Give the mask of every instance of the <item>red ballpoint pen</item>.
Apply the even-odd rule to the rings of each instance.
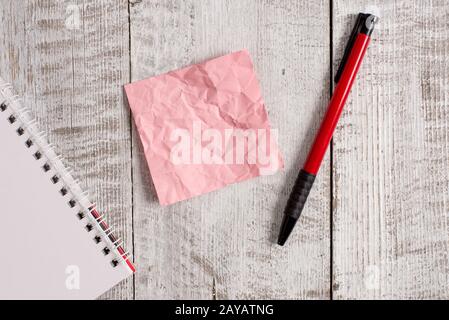
[[[328,107],[326,114],[322,122],[306,161],[296,180],[285,209],[278,240],[278,245],[284,245],[299,218],[316,176],[342,111],[371,38],[371,35],[378,20],[377,16],[367,13],[359,13],[356,23],[352,31],[350,39],[346,47],[342,61],[335,77],[336,86]]]

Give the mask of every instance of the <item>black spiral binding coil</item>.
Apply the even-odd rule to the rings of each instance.
[[[35,125],[35,121],[28,116],[28,110],[22,108],[18,102],[18,97],[12,94],[11,85],[0,81],[0,87],[3,97],[0,98],[0,113],[7,113],[7,123],[16,127],[15,129],[18,136],[25,137],[24,147],[33,150],[31,153],[35,160],[42,163],[41,168],[43,172],[49,176],[49,183],[60,185],[59,192],[62,197],[67,198],[67,204],[71,209],[76,210],[76,215],[79,220],[86,220],[85,229],[87,233],[94,232],[93,240],[95,244],[101,246],[101,251],[105,256],[114,255],[110,262],[111,266],[115,268],[119,265],[119,261],[124,261],[128,259],[129,253],[124,251],[122,247],[122,241],[114,236],[112,228],[108,226],[104,219],[103,215],[98,214],[94,205],[89,201],[87,192],[82,192],[77,181],[72,178],[70,170],[62,164],[62,157],[56,155],[52,146],[46,142],[46,135],[41,132],[37,132]],[[5,98],[5,90],[7,95]]]

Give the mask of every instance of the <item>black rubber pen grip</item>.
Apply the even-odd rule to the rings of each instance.
[[[287,204],[285,208],[284,214],[296,219],[300,217],[302,211],[315,179],[315,175],[313,175],[303,170],[301,170],[296,180],[292,191],[288,200]]]

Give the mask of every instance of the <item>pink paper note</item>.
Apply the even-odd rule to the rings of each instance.
[[[230,184],[261,175],[271,174],[283,167],[283,160],[277,146],[277,131],[271,128],[259,86],[248,51],[243,50],[187,67],[126,85],[125,90],[142,143],[147,161],[160,204],[167,205],[215,190]]]

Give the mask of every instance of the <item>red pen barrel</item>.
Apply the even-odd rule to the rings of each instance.
[[[278,244],[283,246],[291,233],[302,212],[320,166],[346,101],[370,41],[370,37],[378,20],[377,16],[367,13],[359,13],[341,62],[335,77],[336,87],[329,103],[328,108],[302,170],[299,173],[289,197],[285,208],[278,238]]]
[[[303,168],[307,172],[311,174],[316,175],[329,144],[333,134],[354,81],[370,41],[370,36],[359,32],[355,40],[343,72],[336,86],[325,116],[321,124],[321,125]]]

